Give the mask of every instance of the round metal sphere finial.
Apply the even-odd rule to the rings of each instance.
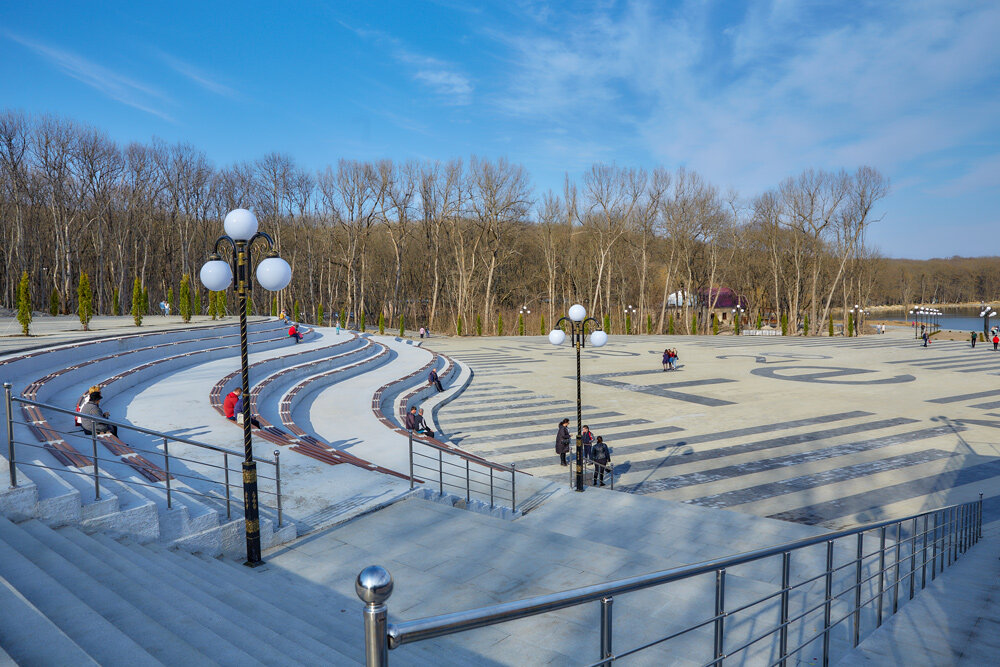
[[[371,604],[383,604],[390,596],[393,589],[393,580],[389,572],[380,566],[374,565],[367,567],[358,574],[355,587],[358,597],[364,602]]]

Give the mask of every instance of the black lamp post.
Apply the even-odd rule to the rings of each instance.
[[[584,492],[583,471],[582,412],[581,387],[581,350],[585,345],[586,328],[588,322],[594,323],[591,335],[591,344],[595,347],[600,347],[606,344],[608,337],[597,320],[592,317],[588,318],[584,306],[575,303],[568,311],[568,317],[563,317],[556,323],[556,327],[549,334],[549,342],[557,346],[562,344],[567,336],[560,327],[564,321],[569,323],[570,327],[572,345],[576,348],[577,402],[577,417],[578,427],[576,441],[576,491]]]
[[[732,310],[734,321],[734,329],[735,335],[741,335],[741,319],[744,309],[742,305],[738,305]]]
[[[245,565],[252,567],[262,564],[261,553],[256,465],[253,455],[251,428],[251,411],[248,352],[247,305],[252,285],[250,270],[252,265],[251,248],[258,239],[265,241],[268,251],[267,256],[259,265],[256,272],[257,281],[267,290],[277,291],[287,286],[291,277],[291,269],[286,261],[277,256],[271,236],[258,231],[258,223],[253,213],[244,209],[235,209],[227,214],[224,223],[226,234],[216,240],[213,251],[200,273],[201,282],[211,291],[221,291],[227,289],[234,279],[239,303],[244,450],[243,479],[247,558]],[[229,261],[223,260],[219,251],[227,244],[232,253]]]

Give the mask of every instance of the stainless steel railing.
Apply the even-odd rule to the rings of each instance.
[[[614,465],[610,463],[602,465],[597,463],[591,459],[583,458],[583,475],[585,484],[591,486],[596,486],[595,477],[595,471],[599,471],[602,466],[604,469],[604,475],[600,478],[610,481],[610,489],[614,490]],[[569,487],[571,490],[575,489],[575,459],[569,464]]]
[[[770,657],[759,663],[785,667],[788,661],[816,642],[821,642],[822,665],[829,666],[832,630],[841,623],[850,622],[852,644],[858,646],[863,623],[862,611],[872,604],[873,626],[879,628],[888,609],[895,614],[902,594],[912,599],[918,587],[926,587],[929,567],[931,581],[982,537],[982,493],[979,500],[896,519],[887,520],[731,556],[576,589],[481,608],[389,624],[387,603],[393,588],[392,576],[380,566],[369,566],[358,575],[356,590],[365,605],[365,648],[368,667],[388,665],[388,651],[403,645],[596,602],[600,602],[600,638],[591,667],[606,665],[704,628],[712,630],[705,640],[706,665],[722,665],[725,659],[736,656],[769,639],[772,643]],[[714,576],[714,600],[705,601],[714,613],[678,631],[614,652],[613,606],[616,597],[690,579],[702,575]],[[777,591],[734,608],[727,607],[726,592],[727,572],[736,567],[781,556],[780,583]],[[727,627],[739,613],[747,613],[777,599],[780,611],[777,621],[733,647],[727,645]],[[825,562],[822,571],[792,583],[792,556],[816,545],[825,545]],[[835,541],[855,539],[853,557],[838,565],[835,561]],[[804,639],[789,650],[790,635],[795,625]],[[833,619],[835,602],[840,608],[845,598],[850,607],[847,613]],[[878,537],[878,549],[865,551],[865,536]],[[790,602],[794,592],[804,608],[792,614]],[[808,594],[822,583],[822,597],[809,603]],[[753,631],[769,617],[763,612],[754,617]],[[877,589],[875,594],[864,598],[865,589]],[[835,578],[841,589],[834,591]]]
[[[162,461],[165,480],[161,483],[144,482],[120,476],[112,477],[101,468],[101,464],[128,464],[118,457],[101,457],[97,446],[102,436],[94,432],[88,435],[83,432],[61,430],[48,424],[43,425],[45,430],[62,438],[65,442],[83,441],[89,450],[84,456],[92,461],[93,470],[88,472],[75,467],[51,465],[38,461],[31,461],[17,456],[17,446],[44,449],[47,443],[14,439],[14,426],[39,427],[38,423],[14,419],[13,408],[15,404],[78,417],[80,412],[11,395],[11,383],[4,383],[10,484],[12,488],[19,485],[17,466],[43,468],[87,477],[92,480],[96,499],[100,499],[102,479],[132,486],[164,489],[168,509],[172,507],[174,492],[225,503],[226,517],[231,519],[233,488],[238,499],[242,497],[242,462],[245,455],[241,452],[101,417],[86,415],[86,419],[116,427],[120,431],[130,431],[157,438],[162,445],[162,450],[141,449],[128,445],[134,453]],[[274,489],[259,488],[258,493],[272,499],[277,516],[278,528],[282,526],[282,494],[279,450],[273,450],[273,459],[253,457],[256,462],[274,467],[274,476],[258,474],[258,479],[273,483]],[[181,443],[218,454],[221,460],[218,464],[170,453],[170,443]],[[190,486],[178,486],[171,482],[173,478],[187,480],[211,490],[222,488],[215,493],[196,490]],[[222,470],[222,481],[206,475],[193,474],[198,468],[208,471]],[[180,472],[177,463],[181,463],[188,472]],[[230,473],[234,473],[236,482],[232,484]],[[236,467],[229,467],[231,459]]]
[[[507,466],[486,461],[453,449],[445,448],[433,442],[415,436],[414,432],[408,431],[410,487],[415,488],[417,479],[422,479],[432,488],[436,486],[440,495],[444,495],[446,489],[464,494],[466,501],[481,500],[485,503],[487,498],[491,507],[508,505],[512,512],[516,511],[516,470],[514,465]],[[421,446],[431,451],[420,451]]]

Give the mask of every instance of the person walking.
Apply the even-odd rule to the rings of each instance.
[[[976,345],[978,336],[977,334],[974,330],[971,334],[971,345],[973,349]]]
[[[669,367],[670,359],[670,350],[666,348],[663,352],[662,363],[663,367],[663,371],[667,371]]]
[[[593,485],[605,486],[604,477],[610,462],[610,452],[608,446],[604,442],[602,436],[598,436],[594,445],[592,453],[594,464],[594,474]]]
[[[992,340],[993,344],[993,348],[995,351],[998,349],[998,345],[1000,345],[1000,335],[995,334]]]
[[[925,332],[922,333],[923,345],[924,347],[928,347],[929,339],[929,335]]]
[[[443,392],[444,390],[437,372],[436,369],[432,368],[429,373],[428,378],[428,383],[435,386],[437,392]]]
[[[89,400],[81,407],[80,412],[81,416],[80,425],[86,435],[110,433],[117,437],[117,426],[96,421],[93,417],[97,417],[110,418],[109,413],[101,410],[100,403],[102,396],[100,391],[89,393]]]
[[[556,453],[560,456],[560,462],[562,466],[567,466],[567,454],[570,444],[570,435],[568,430],[569,418],[564,418],[559,424],[556,438],[555,449]]]
[[[422,340],[425,336],[426,330],[422,325],[419,330],[419,336]]]

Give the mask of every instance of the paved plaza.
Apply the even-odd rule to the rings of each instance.
[[[923,348],[908,329],[858,338],[710,337],[613,336],[605,348],[583,350],[583,422],[611,446],[616,490],[802,523],[838,527],[913,513],[938,506],[986,497],[986,519],[997,516],[1000,487],[1000,398],[995,390],[1000,368],[1000,355],[984,344],[972,349],[968,343],[940,341]],[[556,425],[565,416],[576,433],[575,354],[568,344],[556,349],[540,336],[477,339],[436,338],[424,344],[472,367],[474,379],[462,394],[439,410],[436,419],[448,438],[465,449],[548,479],[570,481],[554,452]],[[660,358],[665,347],[679,349],[678,369],[663,372]]]

